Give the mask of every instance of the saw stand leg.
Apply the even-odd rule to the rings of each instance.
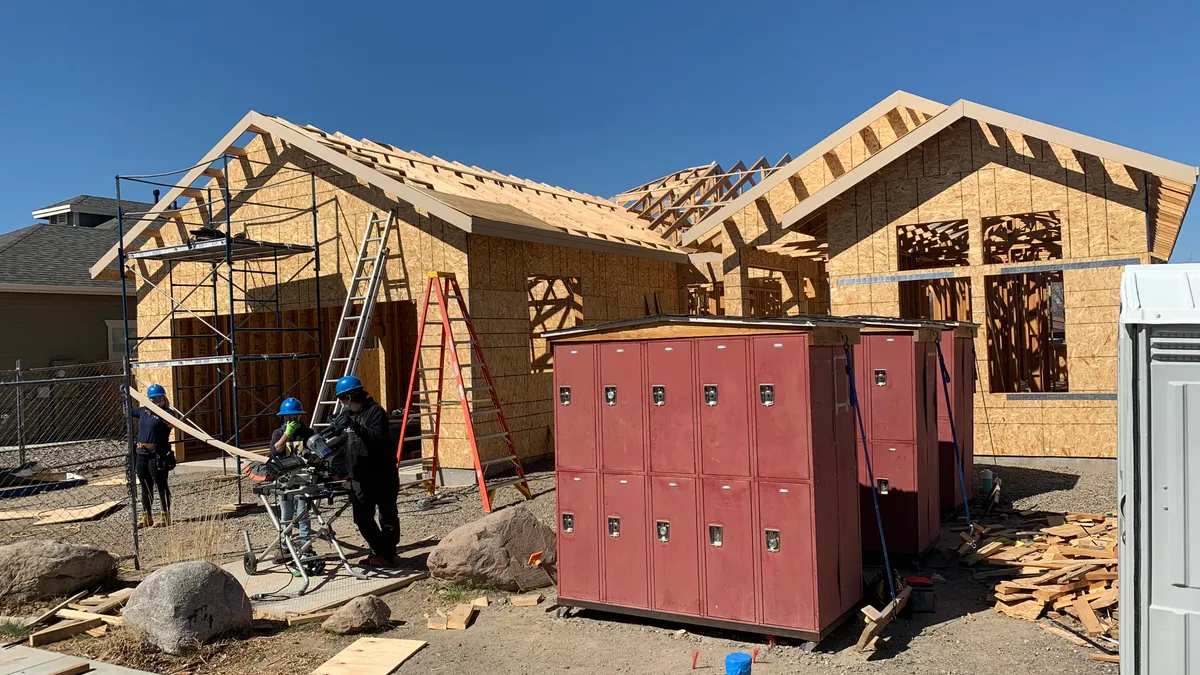
[[[337,538],[332,526],[332,521],[341,515],[348,506],[348,503],[340,507],[329,520],[325,519],[315,499],[309,502],[309,513],[315,516],[320,530],[317,536],[323,536],[338,557],[344,569],[351,575],[360,580],[367,580],[366,575],[351,566]]]
[[[265,507],[266,512],[277,532],[277,541],[267,548],[260,560],[270,559],[268,555],[278,549],[281,555],[286,547],[287,553],[301,574],[302,582],[298,595],[303,595],[307,590],[310,583],[309,577],[302,563],[300,554],[295,548],[291,540],[291,534],[295,527],[299,516],[296,512],[288,523],[283,523],[268,500],[266,495],[260,495],[260,499]],[[248,533],[243,529],[243,536],[246,549],[243,565],[247,573],[253,574],[259,560],[253,553]]]

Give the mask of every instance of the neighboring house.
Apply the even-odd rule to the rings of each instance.
[[[34,217],[51,221],[0,234],[0,311],[9,319],[8,327],[0,333],[0,370],[12,369],[19,360],[24,369],[123,359],[124,353],[120,282],[92,279],[87,270],[91,263],[116,243],[116,200],[99,197],[81,196],[33,212]],[[123,211],[145,211],[153,205],[139,202],[123,202]],[[129,306],[131,322],[137,305],[131,299]]]

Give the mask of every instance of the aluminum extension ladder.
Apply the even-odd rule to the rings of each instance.
[[[402,453],[404,441],[431,440],[433,447],[431,473],[422,483],[432,496],[435,492],[439,466],[439,450],[441,409],[457,405],[461,406],[484,512],[492,512],[495,490],[512,485],[528,500],[532,495],[503,413],[497,393],[455,275],[447,272],[429,272],[418,327],[418,348],[414,359],[404,411],[405,426],[413,419],[431,418],[430,432],[402,438],[397,455]],[[457,383],[458,401],[441,399],[447,355]],[[441,328],[441,340],[435,343],[426,343],[430,309],[435,306],[439,309]],[[479,444],[491,440],[500,441],[503,448],[502,454],[484,459],[480,457]],[[424,373],[436,371],[436,385],[428,389],[418,389],[418,383],[426,380]],[[437,366],[425,367],[423,353],[438,349]],[[495,422],[499,430],[479,435],[476,430],[477,424]],[[464,324],[468,340],[455,339],[454,324]],[[460,362],[458,351],[459,346],[468,346],[468,363]],[[501,474],[513,470],[515,475],[487,479],[491,469]],[[471,399],[472,392],[487,392],[487,396],[478,398],[474,408]],[[473,375],[470,388],[466,386],[463,372],[471,370]],[[451,316],[451,308],[457,308],[457,316]]]
[[[319,390],[318,399],[313,409],[310,425],[314,430],[328,426],[328,421],[339,406],[335,394],[335,384],[340,377],[355,374],[375,304],[379,283],[385,269],[388,255],[387,239],[394,225],[394,212],[389,212],[386,219],[371,214],[363,234],[357,261],[336,332],[330,347],[330,354]]]

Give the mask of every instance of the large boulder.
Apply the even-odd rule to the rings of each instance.
[[[131,596],[123,613],[125,625],[144,634],[151,643],[169,654],[178,654],[197,647],[211,638],[229,631],[250,626],[252,622],[251,603],[243,588],[231,574],[209,562],[196,561],[177,563],[155,571],[139,584]]]
[[[322,628],[327,631],[344,635],[381,628],[387,626],[391,616],[391,610],[385,602],[376,596],[370,595],[354,598],[337,610],[322,623]]]
[[[99,585],[113,570],[116,559],[104,550],[52,540],[30,539],[0,547],[0,603],[18,604],[39,598],[70,595],[80,590]]]
[[[550,585],[546,573],[528,565],[529,555],[543,551],[543,563],[554,564],[556,556],[556,536],[554,530],[542,523],[525,506],[517,506],[499,511],[457,528],[444,537],[429,556],[427,562],[430,573],[437,578],[455,582],[512,591],[539,588]]]

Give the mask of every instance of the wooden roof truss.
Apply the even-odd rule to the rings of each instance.
[[[1061,221],[1057,213],[1052,211],[1034,213],[987,217],[983,219],[984,264],[995,264],[1027,262],[1062,258]]]
[[[936,268],[968,265],[967,255],[968,247],[968,222],[964,219],[938,222],[901,225],[897,227],[897,252],[900,270]]]

